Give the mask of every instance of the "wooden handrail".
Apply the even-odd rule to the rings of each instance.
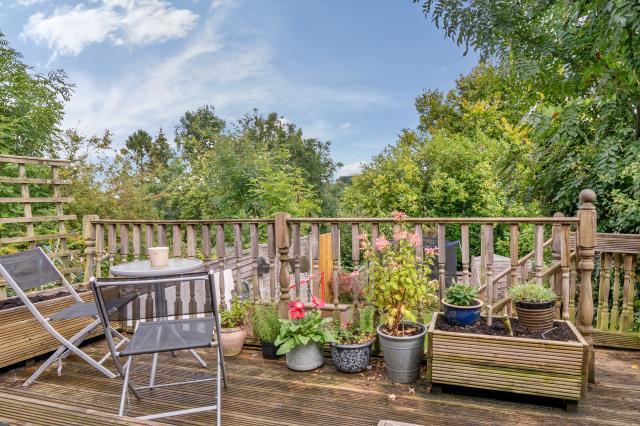
[[[535,255],[535,250],[534,250],[518,260],[518,267],[522,266],[526,262],[530,259]],[[511,268],[507,268],[492,278],[492,282],[496,282],[505,277],[511,270]],[[545,248],[552,244],[552,237],[543,243],[543,248]],[[479,294],[485,291],[487,286],[486,283],[478,288],[478,292]]]
[[[402,220],[406,223],[419,224],[488,224],[492,223],[507,224],[577,224],[578,220],[574,217],[461,217],[457,218],[453,217],[421,217],[419,218],[407,217]],[[306,217],[304,218],[292,218],[287,221],[290,223],[388,223],[396,223],[395,219],[390,217],[378,218],[364,218],[360,217],[348,218],[320,218]]]

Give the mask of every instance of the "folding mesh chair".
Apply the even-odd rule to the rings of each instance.
[[[0,273],[5,280],[32,314],[42,325],[61,345],[38,369],[23,385],[28,386],[35,381],[49,366],[58,361],[58,375],[61,375],[63,359],[74,353],[100,372],[110,378],[117,376],[102,365],[111,354],[107,354],[97,362],[78,347],[84,339],[96,329],[101,323],[95,302],[84,302],[75,290],[56,268],[49,257],[39,247],[14,254],[0,256]],[[27,296],[26,292],[44,285],[56,282],[60,282],[75,300],[74,304],[52,315],[45,317]],[[65,338],[54,326],[55,321],[62,320],[78,319],[79,318],[93,318],[93,321],[69,338]],[[133,295],[111,299],[109,306],[109,311],[114,312],[133,298]],[[118,345],[122,345],[127,339],[108,324],[106,331],[120,339]]]
[[[209,411],[216,411],[218,425],[221,420],[221,381],[227,387],[222,349],[220,342],[220,320],[215,289],[214,271],[163,277],[143,278],[109,278],[101,279],[91,278],[90,282],[104,324],[108,323],[108,307],[112,298],[117,298],[119,294],[134,290],[141,296],[125,308],[128,321],[135,325],[133,334],[123,351],[118,349],[109,333],[105,333],[108,346],[123,381],[118,415],[125,415],[125,407],[129,401],[129,390],[136,398],[141,399],[142,391],[157,388],[216,381],[216,404],[140,416],[140,419],[150,420]],[[216,352],[216,374],[207,378],[167,383],[155,383],[156,358],[159,353],[187,350],[192,351],[197,348],[214,348]],[[134,371],[134,357],[146,354],[153,355],[152,372],[148,385],[137,386],[132,379]],[[168,296],[177,294],[190,300],[187,311],[180,309],[178,315],[167,313]],[[126,358],[124,365],[120,358]]]

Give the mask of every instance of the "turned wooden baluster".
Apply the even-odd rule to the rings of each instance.
[[[242,289],[241,262],[243,254],[242,225],[241,223],[233,223],[234,238],[235,260],[235,273],[236,271],[235,282],[236,294],[240,296]]]
[[[160,223],[157,227],[157,243],[159,247],[166,247],[167,245],[167,232],[166,225]]]
[[[218,264],[219,286],[220,298],[219,303],[223,303],[225,300],[225,295],[226,285],[230,285],[233,283],[225,283],[224,273],[225,267],[225,263],[226,249],[225,245],[224,224],[217,224],[216,231],[216,253]]]
[[[127,224],[120,224],[120,248],[121,262],[128,262],[129,246],[129,228]]]
[[[117,248],[116,237],[116,225],[111,223],[108,227],[107,235],[108,249],[108,255],[109,271],[110,271],[113,266],[115,262],[116,246]],[[110,276],[112,274],[109,272]]]
[[[549,277],[550,281],[550,288],[556,293],[555,316],[556,319],[562,319],[562,302],[563,298],[562,285],[562,269],[560,269]],[[561,224],[555,222],[552,226],[552,243],[551,247],[552,251],[551,253],[552,261],[551,263],[552,267],[560,263],[561,253]],[[565,216],[562,213],[558,212],[553,215],[554,218],[560,218]]]
[[[267,227],[268,243],[268,257],[270,268],[269,279],[270,299],[272,303],[276,303],[276,285],[275,268],[276,250],[275,227],[275,223],[268,223]]]
[[[560,230],[560,262],[562,270],[561,278],[562,282],[561,284],[562,304],[562,320],[570,320],[570,272],[571,262],[570,239],[570,226],[563,224]]]
[[[174,224],[172,227],[172,241],[173,257],[181,257],[182,253],[182,233],[180,225]]]
[[[102,262],[104,254],[104,228],[102,224],[96,224],[95,227],[95,276],[98,278],[102,277]]]
[[[97,273],[97,269],[101,266],[95,262],[96,240],[96,226],[92,223],[100,218],[96,215],[84,215],[82,221],[82,234],[85,241],[85,249],[84,253],[86,259],[84,273],[85,280]]]
[[[252,223],[249,225],[250,233],[251,250],[252,270],[252,288],[253,298],[254,304],[261,300],[259,285],[258,266],[258,258],[260,255],[258,224],[256,223]]]
[[[611,253],[606,252],[601,254],[601,262],[602,278],[600,282],[602,296],[600,297],[598,309],[598,318],[600,321],[596,328],[605,331],[609,329],[610,314],[609,309],[610,281],[611,269],[611,260],[612,258]],[[600,308],[600,303],[602,304]]]
[[[534,227],[534,233],[535,255],[534,254],[535,262],[534,266],[535,268],[535,278],[536,284],[541,285],[543,284],[542,271],[543,267],[544,253],[544,229],[543,225],[537,224]]]
[[[135,261],[141,260],[140,259],[142,243],[142,232],[141,225],[135,223],[132,227],[132,233],[133,243],[132,241],[133,249],[133,257]]]
[[[570,260],[571,266],[570,280],[569,301],[570,319],[575,322],[576,316],[576,306],[575,304],[577,291],[578,267],[578,258],[576,255],[571,262]]]
[[[320,297],[320,284],[319,261],[319,254],[320,250],[319,241],[320,240],[319,233],[319,224],[313,223],[311,226],[311,249],[312,265],[313,283],[313,287],[312,294],[316,296],[316,297]]]
[[[461,224],[461,255],[462,271],[463,283],[469,286],[470,282],[470,271],[469,269],[470,257],[469,248],[470,250],[469,237],[469,224]]]
[[[146,224],[145,227],[145,249],[143,254],[146,258],[148,255],[148,250],[149,248],[154,246],[154,234],[153,225],[151,224]]]
[[[293,265],[295,288],[295,296],[297,300],[301,301],[305,300],[303,299],[301,291],[300,264],[301,242],[300,227],[300,223],[294,223],[291,225],[292,237],[292,247]]]
[[[596,195],[591,189],[586,189],[580,192],[580,198],[581,204],[577,213],[577,217],[579,221],[578,230],[578,248],[580,283],[580,294],[576,324],[578,329],[589,344],[589,360],[588,369],[589,381],[593,383],[595,380],[595,356],[592,337],[593,328],[592,324],[594,315],[593,309],[592,286],[592,274],[594,267],[594,261],[597,226],[597,215],[595,207],[592,203],[596,199]]]
[[[633,296],[630,295],[631,283],[631,270],[633,262],[633,257],[629,254],[624,254],[623,266],[624,272],[623,289],[622,294],[623,298],[620,319],[619,331],[624,332],[630,331],[633,322],[632,311],[630,308],[630,300]]]
[[[290,217],[287,213],[280,213],[276,215],[274,227],[275,233],[275,241],[278,252],[280,256],[279,279],[280,288],[279,311],[281,318],[288,318],[288,308],[287,306],[290,300],[289,289],[289,257],[290,235],[288,221]]]
[[[187,246],[186,249],[187,253],[187,257],[193,259],[196,257],[196,228],[194,224],[187,224],[186,229]]]
[[[619,323],[619,307],[620,285],[620,269],[621,267],[620,254],[614,253],[614,273],[613,290],[612,303],[611,314],[610,319],[609,330],[616,331],[618,327]]]
[[[353,271],[359,271],[360,255],[359,227],[359,223],[352,223],[351,227],[352,229],[352,267]],[[359,303],[360,283],[360,278],[356,276],[351,277],[353,297],[353,304],[357,307]]]
[[[519,228],[518,224],[512,224],[509,226],[510,232],[510,274],[508,277],[508,288],[515,286],[518,282],[519,248]],[[507,311],[508,315],[512,315],[513,306],[512,302],[507,305]]]
[[[373,223],[371,227],[371,238],[372,238],[371,242],[374,246],[375,248],[375,242],[379,237],[379,224],[377,223]]]
[[[486,293],[487,309],[487,325],[492,326],[492,311],[494,295],[493,276],[493,256],[494,252],[493,245],[494,235],[493,224],[485,224],[483,225],[485,236],[484,241],[486,246],[485,250],[486,256],[486,277],[485,279],[487,287]]]
[[[340,231],[338,223],[332,223],[331,226],[332,253],[333,267],[332,282],[333,286],[333,298],[334,316],[337,317],[338,311],[337,311],[339,303],[339,291],[340,257]]]
[[[203,253],[205,267],[209,268],[211,264],[211,250],[212,246],[211,241],[211,229],[209,224],[203,224],[201,228],[202,249]],[[206,285],[205,288],[209,288]]]
[[[415,247],[415,251],[416,257],[420,263],[421,262],[422,262],[424,258],[424,254],[423,233],[423,228],[421,224],[415,224],[414,227],[414,231],[417,237],[417,243]],[[359,245],[358,243],[358,247],[359,249]]]
[[[446,271],[445,267],[446,255],[446,231],[445,224],[437,224],[437,233],[438,253],[437,257],[438,267],[439,289],[439,295],[440,307],[442,310],[442,300],[445,296],[446,278]]]

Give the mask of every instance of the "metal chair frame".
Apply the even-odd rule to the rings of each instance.
[[[173,348],[156,350],[149,349],[127,355],[126,350],[119,352],[110,333],[105,333],[108,346],[117,369],[123,379],[123,383],[118,413],[121,416],[125,415],[125,406],[128,401],[129,391],[131,391],[137,399],[141,399],[140,391],[163,387],[167,387],[212,381],[216,380],[216,404],[179,410],[158,413],[138,417],[139,419],[150,420],[216,410],[216,417],[217,425],[221,424],[221,402],[222,384],[227,390],[227,380],[225,371],[224,358],[221,345],[220,316],[215,290],[214,270],[207,273],[195,273],[166,277],[140,278],[111,278],[99,279],[92,277],[90,282],[103,324],[108,322],[108,314],[102,288],[118,286],[154,285],[156,296],[158,292],[158,284],[198,280],[204,280],[210,291],[212,308],[212,316],[203,318],[194,318],[193,321],[202,321],[210,317],[213,322],[214,330],[216,339],[210,342],[209,347],[216,349],[216,376],[209,378],[168,383],[156,384],[154,379],[157,356],[160,352],[168,352],[173,353],[177,350],[188,350],[195,354],[192,348],[185,347],[178,349]],[[136,386],[131,379],[131,371],[133,367],[134,357],[142,354],[153,354],[153,360],[152,369],[153,373],[148,386]],[[156,312],[152,322],[160,327],[164,324],[169,325],[176,321],[190,321],[182,319],[168,319],[164,312]],[[135,341],[136,331],[141,327],[142,321],[138,320],[131,342]],[[126,363],[122,364],[120,357],[127,357]],[[202,364],[199,357],[196,359]]]
[[[55,320],[42,314],[14,278],[0,262],[0,274],[13,290],[33,316],[45,329],[51,335],[62,345],[24,382],[23,386],[29,386],[53,363],[58,362],[57,373],[59,377],[62,373],[62,360],[74,353],[94,368],[109,378],[116,378],[115,374],[102,365],[110,357],[109,352],[98,361],[97,361],[83,351],[78,346],[102,323],[98,315],[87,315],[86,318],[94,318],[94,320],[70,338],[65,338],[52,324]],[[59,271],[51,260],[40,247],[26,251],[27,252],[38,252],[51,266],[56,272],[61,283],[78,304],[91,303],[84,301]],[[108,324],[107,331],[120,338],[119,347],[128,339]]]

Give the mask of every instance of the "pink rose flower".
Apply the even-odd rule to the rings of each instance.
[[[381,251],[390,246],[390,242],[386,239],[387,238],[383,235],[376,239],[374,244],[376,249],[376,250]]]

